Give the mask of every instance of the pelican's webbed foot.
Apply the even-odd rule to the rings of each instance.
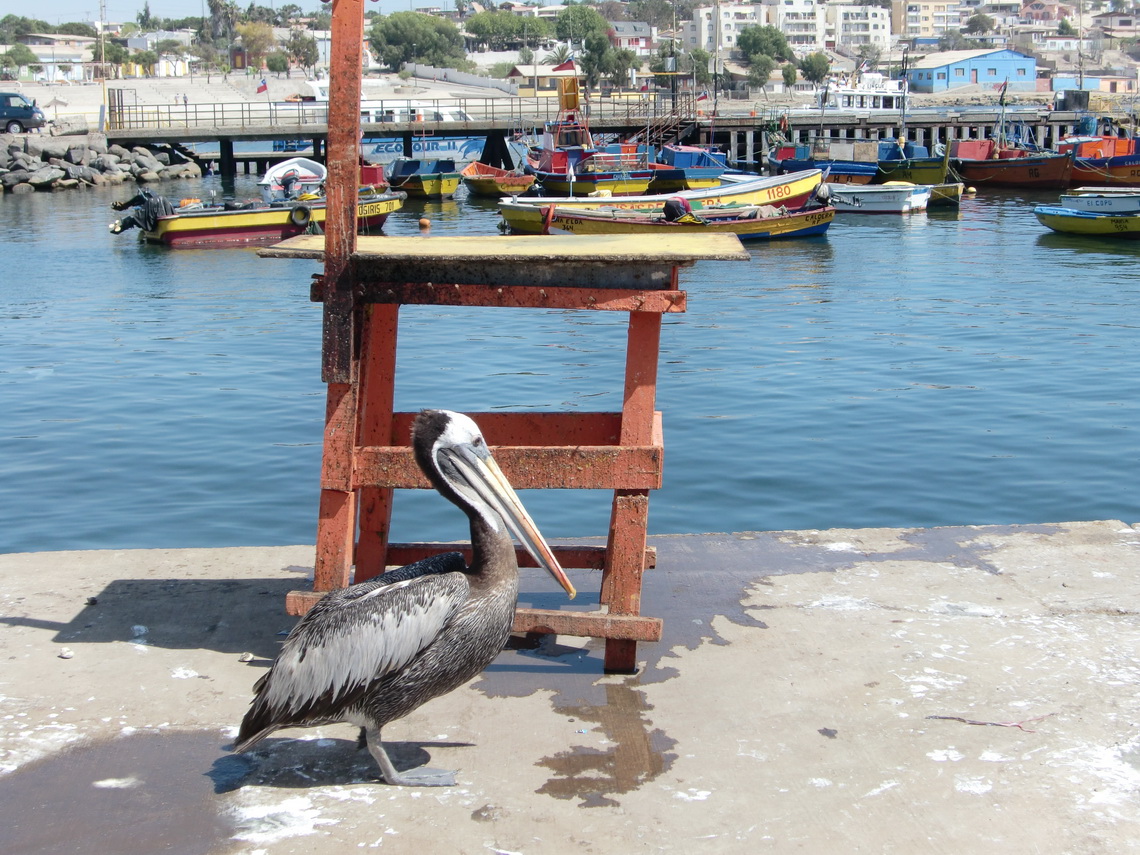
[[[457,774],[453,771],[421,767],[401,773],[396,770],[383,746],[378,729],[364,728],[369,752],[379,766],[385,782],[395,786],[455,786]]]

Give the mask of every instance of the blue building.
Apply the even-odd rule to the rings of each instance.
[[[944,92],[965,86],[976,85],[995,90],[1008,80],[1008,91],[1036,92],[1036,59],[1009,49],[980,49],[930,54],[915,61],[907,73],[909,89],[914,92]]]

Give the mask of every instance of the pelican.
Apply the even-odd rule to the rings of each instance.
[[[456,689],[490,664],[508,641],[518,594],[518,568],[510,532],[573,598],[574,588],[491,455],[482,434],[470,417],[450,411],[426,410],[416,415],[411,436],[415,459],[436,490],[464,511],[471,523],[472,565],[466,566],[459,552],[434,556],[326,595],[293,628],[269,671],[254,684],[255,694],[235,741],[235,751],[245,751],[278,728],[349,722],[362,728],[362,736],[388,785],[454,786],[455,772],[424,768],[397,772],[382,743],[381,729],[431,699]]]

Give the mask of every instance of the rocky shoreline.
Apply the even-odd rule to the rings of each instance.
[[[131,181],[145,184],[175,179],[200,178],[203,172],[198,165],[173,149],[166,147],[147,148],[139,146],[128,149],[116,144],[108,144],[105,134],[93,133],[77,136],[50,136],[42,134],[4,134],[0,135],[0,184],[5,192],[26,193],[125,183]]]

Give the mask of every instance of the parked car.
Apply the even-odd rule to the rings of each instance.
[[[22,94],[9,92],[0,92],[0,125],[7,133],[21,133],[28,130],[42,128],[46,122],[45,116],[34,100],[30,101]]]

